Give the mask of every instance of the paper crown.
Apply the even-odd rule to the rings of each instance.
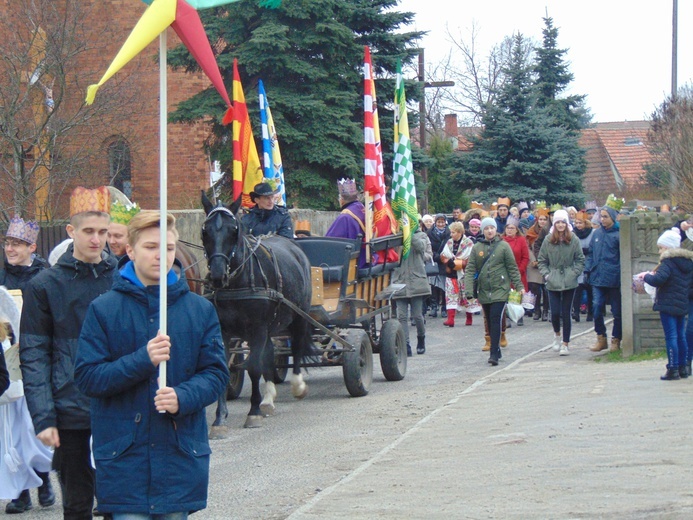
[[[525,202],[523,201],[518,203],[517,208],[520,213],[524,210],[529,208],[528,204]]]
[[[625,199],[615,197],[614,194],[610,194],[607,198],[606,202],[606,206],[607,206],[619,212],[625,203]]]
[[[340,196],[349,196],[358,195],[358,189],[354,180],[349,178],[345,178],[338,181],[338,191]]]
[[[475,201],[472,201],[470,210],[471,209],[483,210],[484,208],[483,204],[479,202]]]
[[[32,221],[25,221],[19,216],[15,215],[10,221],[10,223],[6,233],[6,237],[14,238],[25,242],[29,244],[34,244],[36,243],[39,231],[39,223]]]
[[[552,213],[559,210],[563,209],[563,207],[561,204],[557,203],[556,203],[552,205],[551,206],[549,212]]]
[[[534,208],[537,210],[542,209],[546,209],[546,202],[541,200],[539,201],[534,201]]]
[[[593,201],[587,201],[585,204],[585,211],[596,211],[597,209],[597,205],[596,201],[592,200]]]
[[[110,192],[105,185],[95,189],[88,189],[80,186],[74,189],[70,198],[70,217],[83,212],[100,212],[109,214],[111,206]]]
[[[511,202],[510,200],[511,199],[507,197],[497,198],[497,206],[505,205],[505,206],[509,207]]]
[[[582,221],[586,221],[590,220],[589,216],[584,211],[580,211],[578,212],[577,212],[574,218],[575,221],[579,221],[578,220]]]
[[[497,209],[498,204],[497,202],[493,202],[492,204],[491,202],[491,210],[493,210]]]
[[[277,178],[271,178],[263,177],[262,182],[267,184],[271,187],[273,191],[277,191],[278,192],[280,188],[280,180]]]
[[[119,201],[115,201],[111,206],[110,212],[111,218],[111,222],[126,225],[128,225],[130,221],[141,209],[136,203],[124,204]]]

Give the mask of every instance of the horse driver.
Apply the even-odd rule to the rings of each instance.
[[[273,189],[269,183],[265,182],[254,185],[254,189],[249,195],[255,206],[241,219],[249,234],[256,236],[265,235],[273,233],[288,238],[293,239],[294,237],[291,219],[287,209],[283,207],[275,205],[275,195],[280,191],[277,189]]]
[[[341,209],[341,213],[329,228],[325,236],[330,237],[337,237],[351,239],[355,239],[360,236],[365,240],[365,207],[358,199],[358,189],[353,179],[342,179],[338,181],[339,202]],[[359,258],[358,267],[363,268],[367,266],[366,253],[365,247],[362,247]]]

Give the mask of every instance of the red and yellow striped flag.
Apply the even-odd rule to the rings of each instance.
[[[263,173],[250,123],[249,116],[237,65],[237,59],[234,59],[233,66],[233,199],[235,200],[242,195],[242,206],[250,208],[253,204],[249,195],[255,185],[262,182]]]

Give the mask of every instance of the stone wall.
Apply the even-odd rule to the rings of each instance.
[[[622,344],[623,355],[627,356],[645,349],[664,348],[664,336],[658,313],[652,310],[653,301],[649,295],[635,294],[632,289],[632,276],[643,271],[651,270],[659,263],[657,240],[661,233],[675,224],[676,220],[672,214],[638,213],[620,219],[620,241],[623,333]]]

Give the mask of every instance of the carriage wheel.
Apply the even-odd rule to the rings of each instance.
[[[227,365],[230,374],[229,383],[226,392],[226,400],[235,400],[240,396],[244,381],[245,371],[241,366],[244,360],[244,353],[232,353],[228,352],[229,346],[227,345],[226,353]],[[240,347],[241,343],[242,342],[238,341],[233,344],[234,347]]]
[[[345,352],[343,355],[343,375],[348,392],[353,397],[359,397],[367,395],[372,380],[373,372],[373,354],[370,339],[365,331],[361,329],[352,329],[347,333],[346,341],[356,349],[351,352]]]
[[[283,383],[286,379],[288,372],[288,366],[280,367],[274,369],[274,375],[273,380],[275,384],[279,384]],[[288,365],[289,355],[275,355],[275,367],[278,365]]]
[[[390,319],[385,322],[381,328],[380,335],[379,347],[381,368],[385,377],[388,381],[400,381],[405,377],[407,365],[406,339],[400,322],[396,319]]]

